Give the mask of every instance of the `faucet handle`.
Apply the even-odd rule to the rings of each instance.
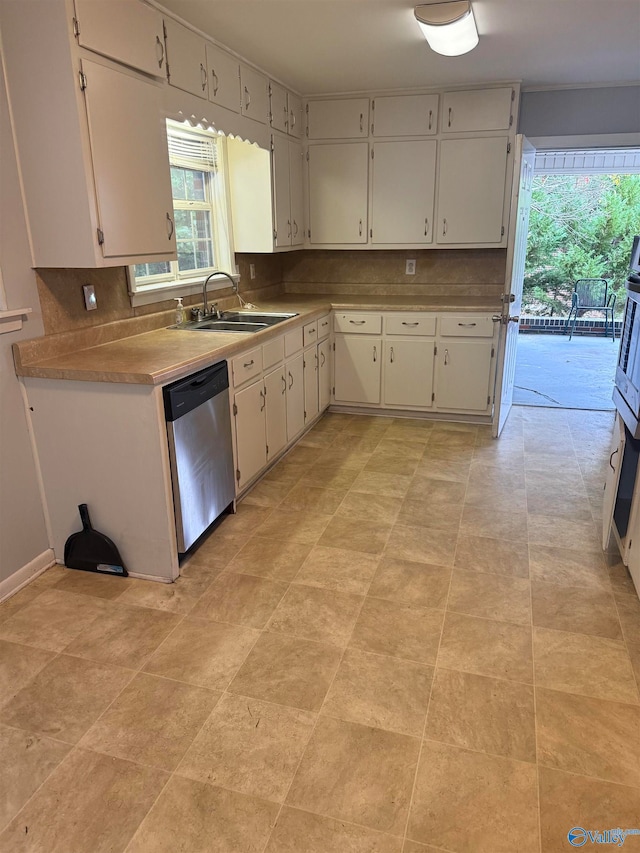
[[[190,312],[192,320],[200,322],[204,319],[204,313],[202,309],[197,307],[192,307]]]

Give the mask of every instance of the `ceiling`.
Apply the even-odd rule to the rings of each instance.
[[[415,21],[412,0],[161,0],[161,4],[304,95],[522,80],[524,87],[547,87],[638,82],[640,78],[640,0],[472,0],[481,42],[475,50],[461,57],[442,57],[430,51]]]

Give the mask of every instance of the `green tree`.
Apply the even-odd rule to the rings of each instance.
[[[617,296],[616,313],[621,313],[624,303],[624,286],[633,236],[640,232],[640,175],[542,175],[534,179],[523,297],[523,312],[536,315],[560,316],[568,314],[575,280],[581,278],[605,278]]]

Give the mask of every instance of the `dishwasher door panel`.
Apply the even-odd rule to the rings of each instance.
[[[167,423],[179,553],[184,553],[209,526],[234,500],[235,494],[229,401],[228,390],[224,390],[186,415],[172,422]]]

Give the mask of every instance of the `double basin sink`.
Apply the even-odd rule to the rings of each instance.
[[[241,311],[226,311],[220,313],[220,318],[210,318],[199,321],[195,320],[168,327],[172,329],[194,331],[252,333],[265,329],[296,316],[296,313],[269,313]]]

